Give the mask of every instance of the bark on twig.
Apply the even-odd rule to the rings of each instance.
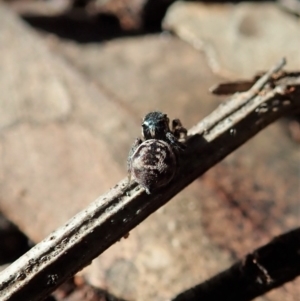
[[[300,74],[279,73],[286,61],[282,60],[263,76],[262,76],[248,92],[233,95],[229,100],[221,104],[217,109],[189,131],[189,138],[187,142],[187,149],[182,157],[180,170],[176,176],[169,185],[150,195],[146,194],[142,188],[133,183],[124,192],[127,182],[125,178],[106,194],[100,197],[88,207],[78,214],[15,262],[0,274],[0,300],[41,300],[67,279],[86,266],[95,258],[183,189],[198,177],[252,137],[266,126],[282,116],[300,109]]]
[[[218,300],[227,301],[248,301],[267,292],[272,289],[292,280],[300,274],[300,227],[294,230],[279,236],[266,245],[249,254],[242,260],[236,263],[228,269],[212,278],[178,295],[172,301],[214,301]]]

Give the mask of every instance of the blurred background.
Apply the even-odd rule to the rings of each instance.
[[[1,0],[0,5],[0,240],[0,263],[2,269],[106,191],[126,175],[126,159],[132,143],[140,134],[141,118],[151,110],[164,111],[171,119],[180,118],[185,127],[190,128],[213,110],[224,98],[212,95],[208,92],[210,87],[224,81],[250,79],[258,72],[267,70],[283,56],[287,58],[287,69],[300,71],[300,0],[267,1],[234,1],[106,0]],[[131,232],[129,237],[115,244],[78,275],[72,285],[54,293],[51,300],[87,301],[114,300],[112,296],[125,300],[162,301],[215,275],[249,252],[266,243],[274,236],[299,226],[300,209],[299,198],[300,193],[299,152],[300,135],[299,116],[292,115],[274,123],[209,171]],[[300,295],[299,279],[256,299],[260,301],[297,301]],[[98,294],[85,287],[99,288]]]

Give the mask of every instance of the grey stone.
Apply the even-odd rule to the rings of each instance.
[[[189,3],[178,1],[173,4],[169,9],[163,23],[164,28],[175,32],[179,37],[192,45],[197,49],[204,52],[213,71],[221,75],[228,77],[246,77],[260,70],[266,70],[282,57],[286,57],[288,61],[287,68],[294,70],[300,69],[300,58],[299,54],[300,44],[300,26],[299,19],[288,14],[281,10],[273,3],[264,2],[260,3],[218,4],[207,5],[200,3]]]

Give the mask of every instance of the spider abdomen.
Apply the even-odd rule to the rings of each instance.
[[[131,157],[130,164],[130,169],[131,177],[138,183],[145,188],[146,192],[149,193],[154,189],[164,186],[170,182],[174,176],[177,168],[177,160],[175,155],[170,145],[166,142],[162,140],[153,139],[149,139],[140,144],[134,152]]]

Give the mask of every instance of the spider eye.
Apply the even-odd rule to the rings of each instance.
[[[151,128],[147,122],[146,122],[142,124],[142,134],[145,139],[149,139],[152,138]]]
[[[145,134],[148,130],[148,125],[144,124],[142,124],[142,132],[144,136]]]

